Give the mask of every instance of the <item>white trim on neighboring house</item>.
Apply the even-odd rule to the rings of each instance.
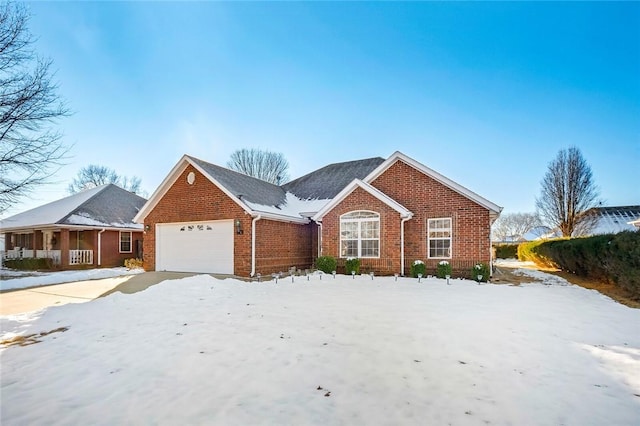
[[[497,218],[502,210],[501,207],[457,183],[400,152],[397,151],[392,155],[369,174],[369,175],[362,180],[370,185],[373,181],[399,160],[403,162],[424,174],[430,177],[449,188],[482,206],[490,211],[491,223]]]
[[[411,218],[414,214],[399,203],[369,184],[359,179],[355,179],[341,191],[329,202],[316,213],[311,219],[317,222],[322,220],[323,217],[338,204],[342,201],[356,189],[361,188],[373,196],[399,213],[404,218]]]
[[[638,230],[640,230],[640,218],[639,218],[632,221],[626,222],[631,225],[632,225]]]
[[[133,233],[130,231],[120,231],[119,234],[118,245],[119,253],[132,253],[133,251]],[[129,234],[129,250],[127,251],[123,251],[122,248],[122,236],[124,233]]]

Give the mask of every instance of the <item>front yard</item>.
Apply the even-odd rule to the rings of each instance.
[[[478,284],[470,281],[427,279],[407,279],[332,276],[286,278],[270,283],[246,283],[229,279],[221,281],[205,275],[165,282],[133,295],[114,294],[88,303],[51,308],[39,314],[0,318],[4,340],[16,335],[58,331],[37,338],[39,344],[6,347],[1,354],[2,424],[214,424],[231,425],[264,424],[389,424],[444,425],[450,424],[629,425],[640,419],[640,310],[625,307],[598,293],[557,280],[519,286]]]

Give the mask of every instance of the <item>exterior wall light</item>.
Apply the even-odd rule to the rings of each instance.
[[[144,229],[146,230],[144,231],[148,231],[150,230],[150,226],[151,225],[147,224]]]
[[[240,219],[236,219],[235,221],[236,233],[239,235],[243,234],[242,223]]]

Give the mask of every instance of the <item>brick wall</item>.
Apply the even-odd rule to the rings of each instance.
[[[410,264],[417,259],[425,261],[429,273],[433,273],[439,260],[427,259],[427,218],[448,217],[452,218],[452,259],[449,260],[455,272],[465,275],[475,262],[481,261],[486,263],[490,262],[490,222],[489,211],[483,207],[425,175],[402,161],[397,161],[371,183],[377,188],[397,201],[414,213],[413,218],[405,223],[405,273],[409,273]]]
[[[380,258],[361,258],[361,271],[372,271],[379,275],[389,275],[400,271],[400,228],[401,218],[399,213],[361,188],[356,188],[352,193],[325,215],[322,221],[322,255],[332,256],[338,259],[339,272],[344,272],[343,263],[340,259],[340,215],[357,210],[369,210],[380,214]]]
[[[252,217],[192,166],[188,165],[171,187],[144,220],[145,229],[149,227],[144,236],[144,268],[148,271],[155,270],[155,224],[163,223],[220,220],[227,219],[240,220],[243,234],[234,233],[234,274],[240,276],[249,276],[251,272],[251,245]],[[299,225],[262,219],[256,222],[256,271],[264,275],[274,272],[287,271],[290,266],[303,267],[311,264],[311,225]],[[193,186],[187,183],[187,175],[193,171],[196,176]]]
[[[256,273],[260,273],[265,276],[275,272],[286,272],[292,267],[303,270],[311,267],[313,259],[313,234],[316,228],[314,224],[302,225],[262,219],[256,222]]]

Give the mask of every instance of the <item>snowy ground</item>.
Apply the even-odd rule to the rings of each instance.
[[[1,354],[2,424],[191,424],[258,425],[264,424],[327,425],[343,424],[392,425],[632,425],[640,419],[640,311],[625,307],[596,292],[575,286],[558,284],[492,285],[452,279],[452,286],[439,279],[426,280],[356,277],[297,278],[293,285],[289,279],[259,284],[197,276],[162,283],[130,296],[118,293],[84,304],[63,306],[28,316],[0,318],[3,337],[69,328],[40,338],[41,343],[5,348]]]
[[[80,281],[109,278],[140,273],[145,272],[141,269],[129,269],[122,267],[116,268],[106,268],[70,271],[46,272],[27,272],[4,269],[0,270],[0,275],[10,277],[9,279],[4,279],[0,280],[0,291],[15,289],[21,289],[47,285],[57,284]]]

